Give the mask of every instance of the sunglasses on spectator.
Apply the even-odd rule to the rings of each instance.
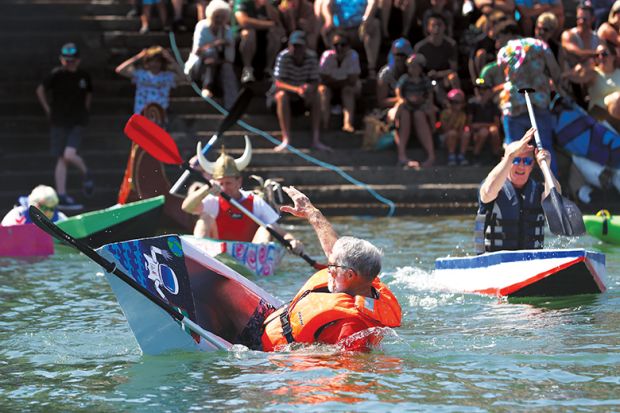
[[[518,165],[522,163],[526,166],[531,166],[533,162],[533,158],[531,157],[515,157],[512,162],[513,165]]]
[[[610,53],[608,51],[604,51],[599,53],[598,52],[598,56],[604,58],[610,56]]]

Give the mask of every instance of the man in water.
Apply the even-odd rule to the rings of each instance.
[[[222,150],[220,157],[214,162],[209,162],[199,150],[197,155],[199,163],[203,170],[213,178],[215,184],[211,187],[205,185],[189,193],[182,205],[183,211],[199,216],[193,234],[198,237],[207,237],[215,239],[263,243],[269,242],[270,235],[266,229],[261,227],[245,214],[218,194],[220,189],[238,202],[263,222],[270,226],[291,243],[294,251],[299,252],[303,251],[303,244],[275,223],[280,217],[262,198],[242,189],[242,179],[241,172],[249,163],[251,159],[251,145],[249,140],[246,136],[246,149],[240,158],[235,159],[228,155]]]
[[[294,202],[294,206],[282,206],[281,211],[306,219],[313,227],[328,259],[328,267],[316,273],[308,280],[289,304],[282,307],[267,317],[263,324],[262,347],[263,351],[273,351],[292,343],[313,343],[338,344],[349,350],[363,350],[381,340],[381,334],[355,334],[373,327],[399,327],[401,322],[401,308],[396,298],[386,285],[377,278],[381,269],[381,251],[376,247],[367,241],[347,236],[339,237],[332,226],[318,209],[312,205],[308,197],[293,187],[285,187],[284,190]]]
[[[5,226],[20,225],[32,222],[29,216],[28,211],[29,206],[34,206],[43,212],[47,218],[55,222],[66,219],[66,215],[58,210],[59,199],[57,194],[53,187],[43,185],[39,185],[33,189],[28,197],[22,196],[19,200],[20,204],[9,211],[2,221],[0,225]]]
[[[503,158],[484,180],[479,191],[479,206],[475,224],[474,239],[477,254],[501,250],[543,249],[545,220],[541,202],[550,193],[550,188],[530,178],[535,159],[539,166],[545,161],[550,169],[551,157],[549,151],[536,149],[530,143],[534,135],[535,129],[531,127],[520,140],[514,141],[506,146]],[[556,188],[561,192],[560,183],[553,177]]]

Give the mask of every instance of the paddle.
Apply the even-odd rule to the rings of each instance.
[[[135,114],[128,122],[125,128],[125,132],[127,136],[156,158],[166,162],[154,154],[156,153],[168,160],[176,160],[180,158],[176,144],[169,135],[165,136],[161,136],[150,126],[144,122],[144,117]],[[216,132],[202,149],[202,153],[206,154],[219,137],[227,130],[234,125],[237,121],[245,112],[253,96],[252,88],[242,87],[227,115],[225,116]],[[191,173],[191,167],[184,165],[185,170],[169,191],[170,194],[176,194],[183,185]]]
[[[148,135],[148,138],[142,137],[135,139],[131,135],[130,137],[135,143],[144,142],[150,142],[142,148],[155,158],[164,163],[178,165],[182,165],[188,174],[192,174],[201,175],[189,166],[188,162],[184,162],[180,156],[176,144],[170,135],[158,125],[139,115],[133,115],[125,129],[125,133],[136,133]],[[303,259],[310,265],[317,270],[325,268],[325,265],[317,263],[316,261],[304,253],[296,253],[293,248],[289,240],[287,240],[269,225],[266,224],[244,207],[237,201],[224,192],[220,192],[221,196],[242,212],[258,225],[265,228],[272,236],[292,253],[299,256]],[[131,120],[139,116],[140,118],[138,128],[135,124],[129,125]],[[151,137],[157,136],[159,145],[153,144]],[[204,153],[199,143],[198,148]],[[167,150],[161,150],[164,145]],[[208,181],[207,186],[213,186]]]
[[[542,162],[541,168],[546,184],[550,189],[550,193],[542,202],[542,207],[549,225],[551,232],[557,235],[576,236],[584,234],[585,230],[582,214],[577,205],[564,197],[557,191],[549,167],[546,162]],[[536,129],[535,134],[536,145],[539,150],[543,150],[543,148],[529,94],[535,89],[526,88],[518,91],[524,94],[529,115],[532,126]]]
[[[59,240],[67,243],[86,255],[86,256],[105,269],[107,272],[115,275],[162,309],[175,319],[214,346],[219,349],[227,349],[224,345],[213,338],[211,333],[210,333],[179,312],[172,306],[160,298],[150,294],[146,288],[139,284],[128,275],[117,267],[114,263],[106,259],[100,255],[93,249],[84,243],[74,238],[65,232],[47,218],[40,210],[33,206],[29,206],[29,215],[33,223],[50,235]]]

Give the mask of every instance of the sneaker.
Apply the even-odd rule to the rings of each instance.
[[[149,30],[150,30],[148,26],[142,26],[139,31],[139,34],[145,34],[149,32]]]
[[[464,154],[459,154],[457,157],[458,164],[461,166],[465,166],[469,165],[469,161],[467,159]]]
[[[249,67],[244,67],[242,71],[241,78],[241,83],[247,83],[255,81],[254,73],[253,72],[253,68]]]
[[[83,209],[83,205],[76,203],[74,199],[71,197],[65,194],[61,195],[60,194],[58,195],[59,201],[58,208],[62,210],[72,211],[77,210]]]
[[[95,187],[94,181],[91,177],[87,177],[83,180],[83,184],[82,189],[83,193],[87,198],[91,198],[93,196]]]
[[[457,164],[457,162],[455,154],[449,154],[448,159],[447,165],[450,166],[456,166]]]

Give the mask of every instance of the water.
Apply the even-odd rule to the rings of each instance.
[[[550,246],[587,247],[607,254],[609,290],[606,294],[510,303],[494,297],[445,293],[434,290],[430,271],[437,256],[462,255],[471,250],[471,217],[387,219],[346,218],[334,220],[339,233],[365,237],[385,250],[384,277],[403,306],[403,326],[385,339],[382,348],[368,354],[339,353],[329,346],[317,346],[291,353],[269,354],[242,350],[214,353],[180,353],[154,357],[142,355],[100,268],[66,248],[48,260],[31,263],[7,259],[0,260],[0,411],[184,412],[221,410],[228,411],[434,411],[620,411],[620,251],[585,236],[567,245],[564,240],[550,239]],[[283,300],[289,299],[312,271],[300,258],[288,256],[279,274],[256,282]],[[309,254],[319,258],[319,247],[309,227],[297,226],[291,229],[306,242]]]

